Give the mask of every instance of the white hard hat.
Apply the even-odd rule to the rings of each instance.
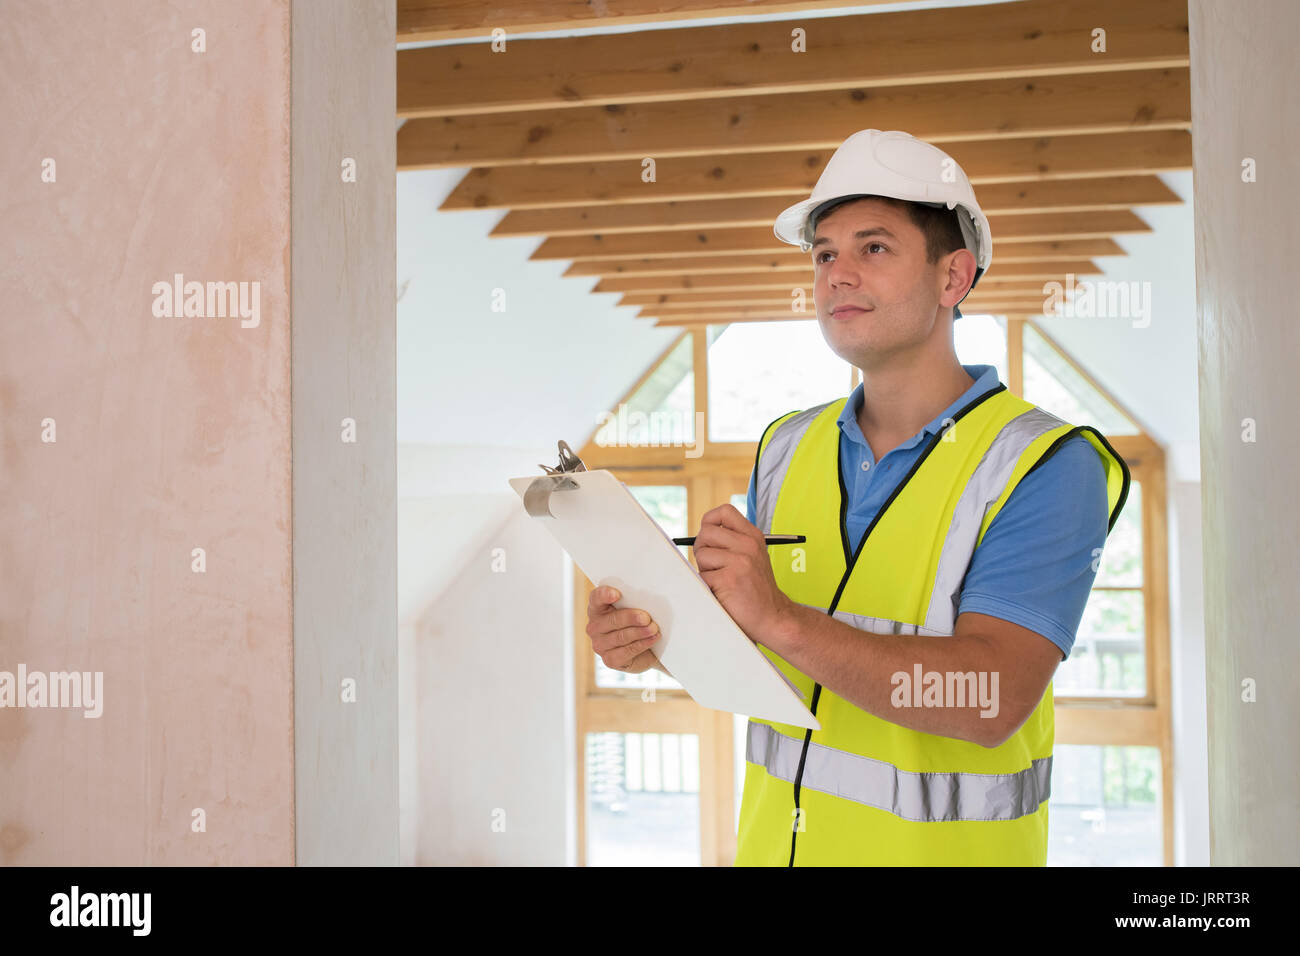
[[[991,239],[988,222],[977,202],[970,181],[957,162],[941,150],[902,131],[868,129],[854,133],[843,142],[828,161],[809,198],[787,208],[775,219],[774,232],[780,241],[799,246],[805,253],[811,249],[817,218],[840,201],[868,195],[881,196],[955,210],[966,247],[976,256],[977,268],[972,289],[991,262]],[[954,305],[954,319],[961,315]]]

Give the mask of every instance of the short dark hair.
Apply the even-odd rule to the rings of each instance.
[[[862,199],[874,199],[883,201],[906,212],[912,222],[924,235],[926,242],[927,261],[933,265],[944,255],[967,247],[961,231],[956,209],[931,206],[890,197],[865,194],[832,200],[814,212],[810,223],[814,231],[818,221],[839,205]]]

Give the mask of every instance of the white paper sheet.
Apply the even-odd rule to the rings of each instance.
[[[741,630],[720,605],[696,569],[621,482],[607,469],[566,473],[580,488],[552,491],[548,504],[554,517],[529,517],[548,530],[594,584],[618,588],[622,596],[616,607],[645,609],[660,626],[661,638],[651,649],[692,698],[706,707],[819,730],[820,726],[795,687]],[[508,479],[520,499],[537,476]]]

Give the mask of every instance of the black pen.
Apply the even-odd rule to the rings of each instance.
[[[801,543],[806,542],[806,537],[802,535],[784,534],[778,535],[765,535],[765,544],[770,545]],[[694,545],[696,538],[692,535],[691,537],[672,538],[673,543],[679,545]]]

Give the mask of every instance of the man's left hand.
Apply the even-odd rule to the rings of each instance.
[[[750,522],[732,504],[725,504],[704,513],[693,551],[702,577],[718,601],[751,640],[770,646],[776,642],[790,616],[793,603],[777,586],[762,531]]]

